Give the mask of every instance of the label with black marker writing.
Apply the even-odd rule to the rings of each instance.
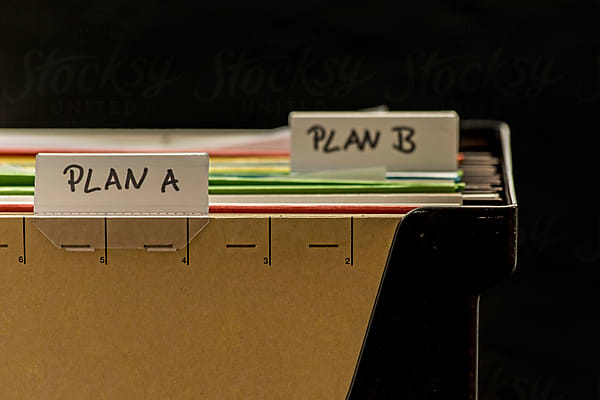
[[[36,170],[34,208],[35,214],[102,214],[106,215],[167,214],[208,215],[208,173],[209,159],[206,153],[172,153],[168,154],[144,153],[79,154],[75,153],[39,153],[36,158]]]
[[[453,111],[432,112],[290,112],[289,122],[291,130],[291,169],[295,172],[383,166],[389,171],[455,171],[457,167],[457,159],[459,128],[458,115]]]

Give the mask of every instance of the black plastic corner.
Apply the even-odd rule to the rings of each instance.
[[[466,121],[460,133],[481,136],[495,148],[495,152],[502,160],[502,170],[504,185],[504,206],[423,207],[408,213],[398,225],[347,398],[351,400],[383,399],[422,400],[444,399],[461,400],[473,400],[477,398],[477,366],[478,304],[479,294],[512,274],[516,266],[517,234],[517,208],[513,182],[508,125],[495,121]]]

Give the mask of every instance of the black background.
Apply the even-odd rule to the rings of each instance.
[[[289,110],[350,110],[385,104],[393,110],[455,109],[462,118],[504,119],[512,128],[513,151],[520,216],[518,274],[484,294],[481,304],[480,394],[482,399],[600,399],[600,332],[597,285],[600,280],[600,220],[595,193],[598,185],[598,116],[600,109],[600,2],[540,2],[444,2],[426,1],[393,5],[371,2],[333,6],[312,0],[297,2],[291,7],[283,3],[235,5],[224,1],[192,7],[174,2],[142,1],[106,1],[96,7],[82,2],[40,3],[24,0],[0,2],[0,127],[273,127],[286,124]]]

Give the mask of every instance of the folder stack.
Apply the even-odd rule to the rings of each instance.
[[[270,132],[194,132],[177,130],[173,131],[103,130],[52,131],[28,130],[0,130],[0,143],[2,150],[0,157],[0,207],[7,209],[8,205],[32,206],[33,202],[35,175],[35,154],[42,152],[196,152],[207,151],[210,156],[209,190],[211,211],[218,212],[233,207],[237,210],[281,210],[281,206],[293,210],[295,206],[313,207],[315,212],[333,207],[344,210],[344,206],[354,206],[365,212],[404,212],[408,209],[426,205],[462,205],[464,200],[499,199],[497,175],[493,158],[476,152],[457,153],[458,170],[452,171],[390,171],[382,166],[336,169],[296,173],[290,170],[289,130],[278,129]],[[247,147],[233,147],[227,135],[232,135],[244,143],[252,143]],[[280,141],[276,148],[272,145],[274,135]],[[117,138],[125,136],[128,140],[122,142]],[[156,143],[156,147],[149,147],[147,143]]]

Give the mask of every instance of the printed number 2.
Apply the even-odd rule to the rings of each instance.
[[[350,265],[351,263],[351,261],[349,257],[346,257],[345,260],[345,264]]]

